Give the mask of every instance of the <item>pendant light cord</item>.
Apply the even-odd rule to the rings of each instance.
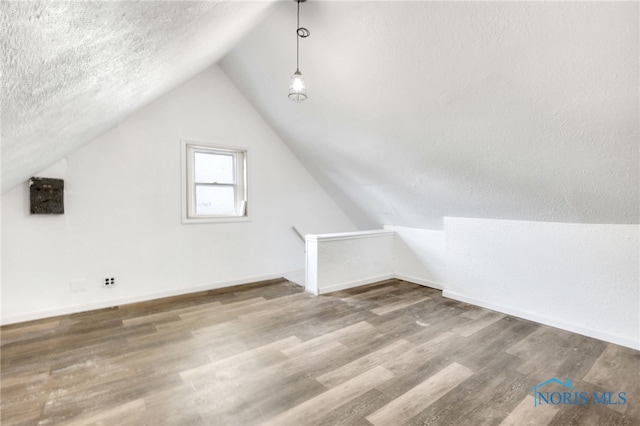
[[[300,24],[299,26],[300,18],[300,1],[298,0],[297,3],[297,15],[296,44],[297,44],[296,49],[296,70],[299,71],[299,48],[300,28]]]
[[[297,27],[296,34],[297,32],[296,41],[296,70],[299,71],[299,39],[308,37],[310,34],[309,30],[303,27],[300,27],[300,3],[307,0],[296,0],[297,4]]]

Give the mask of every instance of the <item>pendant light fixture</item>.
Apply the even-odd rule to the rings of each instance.
[[[297,18],[296,41],[296,70],[291,78],[288,97],[294,102],[299,103],[307,99],[305,83],[302,75],[299,69],[299,39],[308,37],[310,33],[306,28],[300,27],[300,3],[307,0],[294,0],[297,4]]]

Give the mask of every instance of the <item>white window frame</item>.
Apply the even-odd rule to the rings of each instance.
[[[192,140],[181,140],[182,182],[182,224],[250,221],[248,205],[249,194],[248,175],[248,157],[246,148],[227,146]],[[236,215],[196,215],[195,210],[195,190],[196,184],[194,176],[194,160],[196,152],[213,153],[223,155],[232,155],[234,159],[235,184],[224,184],[234,186],[236,198],[235,203]]]

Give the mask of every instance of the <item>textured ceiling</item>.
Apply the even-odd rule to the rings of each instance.
[[[288,80],[295,68],[295,2],[284,1],[272,6],[270,1],[137,2],[104,2],[0,1],[0,29],[2,53],[2,187],[4,192],[121,122],[126,116],[225,56],[221,66],[244,94],[360,228],[389,224],[440,229],[443,216],[456,216],[584,223],[638,223],[640,215],[639,150],[639,5],[635,2],[369,2],[308,1],[301,6],[301,24],[311,30],[311,36],[301,41],[300,67],[307,81],[309,100],[296,105],[286,98]]]
[[[266,0],[257,2],[239,1],[162,2],[128,1],[65,2],[45,1],[0,1],[0,30],[2,54],[2,91],[1,96],[2,142],[2,188],[4,192],[117,124],[128,115],[217,61],[250,29],[265,15],[272,2]]]
[[[321,183],[361,228],[388,224],[439,229],[445,216],[589,223],[638,223],[640,215],[639,147],[639,8],[636,2],[336,2],[308,1],[301,6],[301,24],[311,30],[311,36],[301,41],[300,68],[307,81],[309,100],[297,105],[286,99],[288,80],[295,69],[295,2],[282,3],[221,62],[224,70]]]

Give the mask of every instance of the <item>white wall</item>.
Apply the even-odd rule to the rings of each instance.
[[[135,114],[115,128],[38,175],[65,179],[65,214],[60,216],[30,216],[28,212],[28,192],[26,183],[2,196],[2,322],[7,323],[65,313],[274,277],[304,269],[304,245],[291,229],[292,224],[308,232],[318,233],[355,230],[354,226],[260,117],[218,67],[214,66]],[[251,222],[181,225],[180,138],[248,147]],[[103,277],[116,277],[116,288],[101,288]]]
[[[393,264],[395,277],[404,280],[442,290],[446,286],[447,272],[444,231],[385,225],[384,230],[395,231]]]
[[[639,239],[640,227],[636,225],[596,225],[455,218],[445,218],[445,235],[449,276],[444,295],[452,298],[634,348],[640,348],[640,289],[639,280],[640,250]]]
[[[338,233],[319,235],[306,235],[306,290],[317,295],[368,284],[394,277],[393,268],[394,231],[375,230],[346,233]]]

